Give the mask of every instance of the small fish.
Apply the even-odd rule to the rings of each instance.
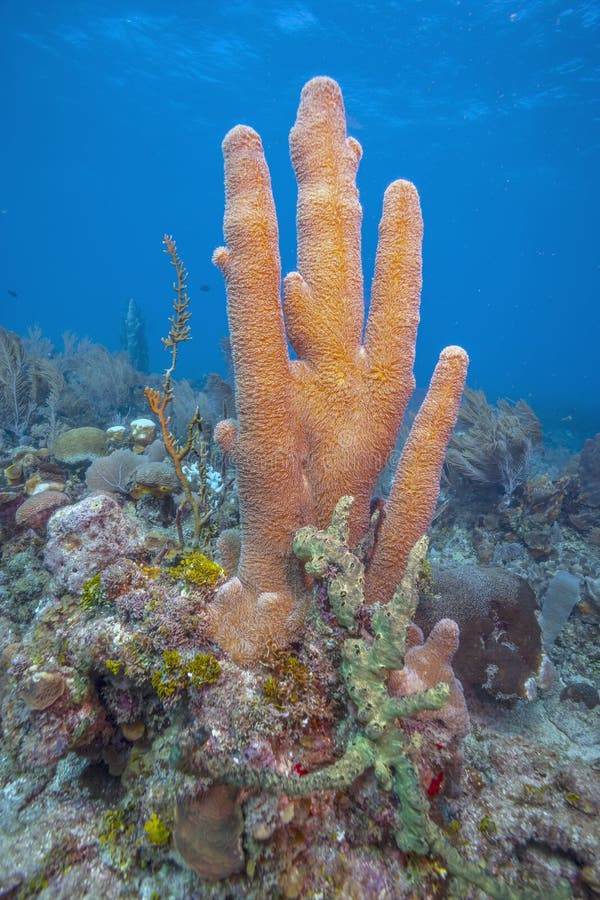
[[[561,418],[561,421],[565,422],[569,422],[573,421],[573,415],[571,414],[569,414]]]
[[[18,298],[18,292],[10,289],[7,290],[8,294],[13,298]]]
[[[210,285],[206,284],[202,284],[199,286],[199,290],[202,292],[206,292],[210,291]]]

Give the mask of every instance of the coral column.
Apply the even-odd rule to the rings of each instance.
[[[321,76],[305,85],[289,143],[298,185],[298,270],[286,276],[281,300],[277,224],[268,170],[259,136],[250,127],[236,126],[224,140],[226,192],[225,247],[217,250],[213,258],[225,275],[239,419],[219,424],[215,435],[237,464],[241,523],[241,553],[238,571],[219,591],[209,616],[213,637],[240,663],[259,658],[268,645],[281,646],[296,638],[306,606],[302,577],[291,549],[294,532],[307,523],[325,528],[341,495],[354,496],[350,520],[350,544],[355,545],[368,529],[370,501],[375,483],[392,449],[414,384],[413,368],[420,299],[422,222],[417,191],[408,181],[395,181],[385,193],[368,322],[363,345],[364,303],[360,237],[361,211],[355,177],[362,151],[358,142],[347,136],[344,106],[339,85]],[[369,572],[375,600],[390,597],[406,563],[407,551],[428,526],[437,495],[441,462],[460,398],[468,357],[458,348],[448,348],[443,354],[424,407],[411,436],[384,525],[380,582],[374,582],[379,561],[374,558]],[[290,360],[287,340],[297,356]]]
[[[412,427],[402,453],[385,511],[373,557],[366,577],[365,592],[368,602],[388,602],[404,573],[410,552],[416,541],[425,533],[431,522],[437,502],[441,474],[446,448],[457,418],[469,361],[466,353],[461,347],[451,346],[443,350],[433,375],[429,389]]]
[[[340,87],[330,79],[318,78],[308,83],[302,93],[297,119],[290,136],[291,154],[298,182],[298,272],[287,275],[284,292],[286,321],[289,337],[299,359],[291,367],[296,381],[297,415],[301,421],[307,448],[305,468],[313,506],[312,522],[325,528],[341,495],[353,495],[350,542],[353,546],[368,528],[370,499],[375,481],[393,447],[414,383],[412,372],[420,300],[422,224],[417,190],[409,182],[397,181],[388,188],[384,201],[366,342],[362,344],[364,308],[360,229],[362,214],[356,186],[356,174],[362,151],[357,141],[347,136],[345,114]]]
[[[295,612],[302,582],[299,565],[289,554],[293,536],[303,519],[301,510],[303,477],[298,449],[298,428],[293,412],[290,366],[280,300],[281,278],[277,224],[268,170],[259,136],[250,128],[238,125],[226,136],[223,146],[225,162],[226,200],[224,235],[228,246],[216,249],[213,260],[221,269],[226,279],[232,352],[236,376],[238,421],[219,423],[214,436],[236,463],[240,501],[241,527],[241,551],[237,576],[229,580],[221,589],[210,613],[214,634],[225,649],[242,662],[256,656],[268,642],[285,643],[289,637],[286,625],[297,627]]]

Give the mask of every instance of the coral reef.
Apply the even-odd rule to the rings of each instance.
[[[35,327],[24,338],[0,328],[0,450],[4,452],[26,441],[41,446],[53,446],[60,433],[70,428],[94,426],[103,429],[144,410],[143,389],[144,382],[153,386],[160,383],[158,377],[142,375],[144,370],[134,368],[127,353],[112,353],[105,347],[68,333],[63,336],[64,348],[60,352]],[[217,375],[209,375],[202,390],[193,394],[193,410],[199,405],[207,423],[206,436],[210,437],[216,421],[234,410],[231,387]],[[184,435],[191,416],[178,404],[173,416],[172,429],[177,436]],[[191,390],[189,383],[172,381],[176,396],[186,397]]]
[[[48,538],[44,553],[44,563],[52,574],[57,585],[64,590],[79,591],[90,577],[101,571],[114,560],[120,557],[138,556],[143,548],[143,536],[139,526],[126,515],[116,501],[107,495],[95,495],[58,511],[52,518],[48,526]]]
[[[181,450],[199,405],[209,424],[177,473],[152,419],[143,419],[142,381],[125,357],[68,336],[61,355],[38,332],[9,343],[24,366],[22,428],[3,431],[0,467],[0,895],[19,900],[82,897],[248,900],[331,898],[560,897],[590,900],[600,892],[600,768],[598,764],[600,645],[600,520],[596,501],[598,438],[588,442],[580,456],[535,456],[537,420],[523,404],[482,407],[496,434],[481,480],[451,479],[432,525],[428,560],[421,535],[433,511],[443,450],[456,411],[466,359],[461,351],[445,350],[407,444],[387,505],[370,495],[410,391],[420,277],[420,216],[413,186],[398,181],[385,194],[372,307],[364,347],[360,342],[363,302],[359,255],[360,212],[354,178],[360,148],[346,136],[341,95],[333,82],[319,78],[306,88],[291,143],[299,184],[299,271],[286,278],[283,305],[297,359],[288,358],[279,293],[276,224],[260,139],[248,128],[236,128],[226,139],[228,249],[216,252],[228,285],[239,408],[239,426],[218,417],[234,413],[230,388],[216,378],[199,387],[145,378],[159,406],[169,392],[168,433]],[[199,548],[194,548],[192,517],[174,516],[187,484],[212,511]],[[172,245],[177,278],[173,333],[183,339],[187,322],[178,258]],[[58,377],[36,394],[30,379],[44,358]],[[242,504],[242,532],[238,520],[231,461],[237,462]],[[231,603],[236,569],[247,601]],[[336,497],[359,483],[356,502]],[[224,458],[210,444],[213,430],[220,437]],[[289,481],[281,451],[291,452]]]
[[[382,668],[375,660],[388,646],[378,622],[397,622],[397,603],[364,605],[362,564],[341,544],[326,540],[327,557],[320,555],[319,530],[309,529],[312,578],[321,578],[301,641],[290,652],[273,649],[250,671],[237,667],[208,639],[207,622],[221,571],[200,555],[176,552],[174,535],[154,533],[138,503],[101,496],[67,506],[49,521],[50,536],[63,515],[72,516],[66,544],[87,535],[71,560],[84,577],[67,583],[41,567],[48,539],[17,531],[4,545],[0,577],[1,618],[0,697],[5,758],[0,763],[0,882],[4,889],[50,896],[85,896],[90,885],[112,897],[140,896],[246,898],[333,896],[442,897],[459,888],[452,871],[488,878],[475,861],[485,861],[508,882],[508,896],[568,896],[590,900],[598,880],[596,853],[598,774],[595,763],[599,709],[592,682],[599,663],[595,646],[599,615],[586,585],[600,575],[594,568],[598,554],[567,521],[577,511],[569,493],[568,509],[546,508],[569,539],[554,543],[551,559],[536,559],[509,530],[507,511],[476,514],[476,527],[496,540],[495,551],[519,566],[527,553],[530,580],[543,591],[551,565],[571,569],[580,577],[582,596],[551,650],[558,681],[535,702],[499,706],[486,691],[467,692],[472,730],[467,735],[464,706],[451,667],[457,667],[456,628],[445,620],[423,639],[406,613],[404,663],[394,662],[403,646],[396,638]],[[429,596],[435,610],[437,568],[419,567],[420,604]],[[384,784],[387,772],[407,758],[401,777],[415,788],[398,796]],[[423,710],[420,700],[442,682],[449,684],[450,697],[439,709]],[[459,544],[442,517],[434,526],[434,541],[447,540],[446,563]],[[224,788],[223,781],[232,771],[247,781],[244,789]],[[423,841],[424,856],[400,849],[396,841]],[[96,518],[87,503],[106,500],[106,516]],[[386,719],[402,702],[413,707],[409,716]],[[206,778],[208,757],[224,767],[216,777]],[[235,534],[219,542],[234,560]],[[454,506],[455,530],[470,510]],[[493,897],[504,888],[480,881]],[[137,530],[140,538],[133,547],[123,539]],[[472,886],[461,892],[474,900],[480,892]],[[509,626],[499,611],[495,625]],[[68,489],[75,497],[79,490],[71,479]],[[509,628],[504,643],[516,640]]]
[[[258,768],[233,762],[214,752],[189,745],[177,762],[182,771],[200,774],[207,770],[215,779],[240,787],[255,787],[293,797],[306,796],[316,791],[343,790],[358,780],[371,767],[382,790],[392,792],[397,801],[396,816],[392,827],[397,845],[405,853],[440,856],[457,880],[479,885],[491,898],[535,897],[534,889],[513,889],[500,878],[462,857],[444,832],[430,819],[426,796],[421,789],[419,772],[413,758],[419,742],[412,744],[410,726],[405,730],[400,723],[442,709],[454,692],[454,710],[444,723],[453,737],[463,737],[467,729],[467,715],[460,689],[449,665],[458,645],[458,629],[454,622],[444,619],[436,625],[425,644],[405,650],[418,599],[419,574],[426,550],[426,541],[420,540],[411,553],[404,578],[388,604],[375,607],[370,624],[372,639],[346,637],[341,646],[341,671],[347,692],[356,707],[356,722],[342,755],[328,767],[297,777],[280,774],[269,767]],[[308,573],[326,582],[328,599],[338,624],[355,633],[364,607],[364,569],[347,545],[350,537],[349,512],[353,498],[345,497],[338,502],[330,527],[324,532],[310,525],[300,530],[294,540],[294,552],[305,562]],[[432,779],[428,793],[436,794],[440,783]],[[556,890],[555,897],[567,896],[566,885]],[[390,675],[395,693],[388,691]]]

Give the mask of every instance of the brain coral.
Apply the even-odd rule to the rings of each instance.
[[[538,606],[535,594],[525,579],[499,568],[467,565],[452,567],[433,567],[433,591],[422,591],[415,620],[427,633],[441,618],[452,618],[460,627],[460,644],[453,661],[453,667],[466,692],[482,690],[499,699],[529,698],[532,682],[540,675],[543,659],[540,627],[536,615]]]
[[[52,450],[56,459],[69,464],[75,464],[92,460],[106,453],[107,441],[106,433],[102,430],[94,427],[82,427],[68,430],[59,435],[54,443]]]
[[[145,493],[151,493],[157,496],[169,495],[181,491],[182,487],[173,468],[166,463],[156,462],[146,462],[136,469],[131,479],[131,490],[132,496],[137,497]]]
[[[16,524],[23,528],[30,528],[36,531],[43,531],[53,513],[61,507],[70,503],[70,499],[63,491],[53,490],[46,490],[28,497],[17,509],[15,515]]]

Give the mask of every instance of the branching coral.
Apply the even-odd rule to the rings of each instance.
[[[361,211],[355,177],[362,150],[357,141],[346,136],[345,112],[339,86],[329,78],[312,79],[303,90],[297,120],[290,137],[291,153],[298,183],[298,271],[286,276],[281,301],[277,224],[268,170],[259,136],[250,127],[236,126],[224,139],[226,202],[224,229],[227,246],[215,250],[214,260],[225,274],[239,420],[218,424],[214,437],[237,465],[242,540],[238,574],[221,588],[211,614],[214,636],[239,661],[259,658],[270,639],[282,646],[296,634],[305,609],[303,576],[290,548],[295,531],[304,524],[327,525],[339,496],[350,493],[356,498],[350,522],[351,545],[355,546],[369,526],[370,494],[391,450],[414,385],[412,371],[420,300],[422,223],[418,196],[413,184],[396,180],[385,192],[369,314],[363,343],[364,308],[360,240]],[[428,526],[435,507],[444,452],[457,414],[468,361],[463,349],[450,346],[443,351],[426,398],[404,450],[368,575],[368,601],[388,601],[406,566],[410,548]],[[232,621],[248,623],[243,647]],[[288,339],[298,358],[290,359]]]
[[[178,521],[180,544],[184,544],[181,523],[181,513],[186,505],[192,510],[194,523],[192,546],[198,545],[203,527],[209,522],[213,511],[209,501],[206,472],[206,447],[200,437],[202,421],[197,407],[188,424],[185,443],[180,445],[169,427],[170,421],[168,410],[173,400],[172,378],[177,364],[179,345],[191,339],[190,326],[189,296],[187,292],[187,271],[178,253],[175,241],[168,234],[162,239],[175,271],[176,277],[174,284],[175,297],[173,304],[174,313],[170,319],[171,327],[167,337],[162,339],[165,348],[171,352],[170,365],[164,373],[162,392],[148,386],[144,393],[152,411],[158,418],[165,450],[170,458],[185,497],[178,511]],[[194,492],[183,468],[183,463],[194,452],[201,470],[199,493]]]

